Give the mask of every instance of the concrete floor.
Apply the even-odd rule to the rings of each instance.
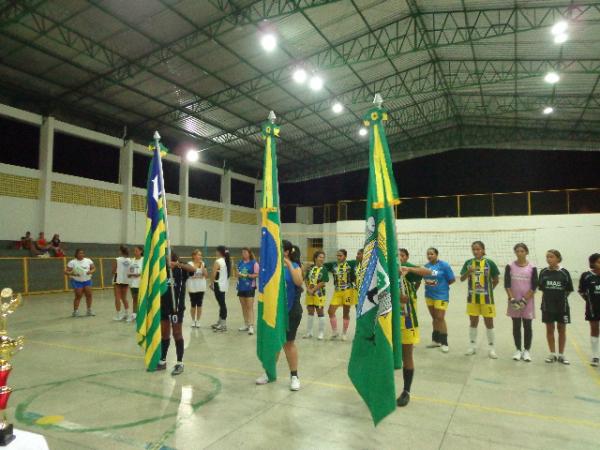
[[[533,363],[514,362],[510,320],[505,316],[503,306],[497,322],[498,360],[487,359],[483,342],[483,323],[480,329],[480,352],[474,357],[465,357],[468,321],[465,315],[465,284],[454,287],[448,315],[450,354],[424,348],[432,329],[420,290],[419,311],[422,341],[415,351],[416,370],[411,403],[374,428],[367,410],[345,375],[352,342],[310,341],[299,339],[301,390],[295,393],[288,390],[286,362],[280,361],[280,381],[266,386],[254,386],[254,378],[262,372],[255,355],[255,338],[237,331],[242,316],[234,290],[228,294],[230,332],[215,335],[209,328],[217,313],[216,300],[207,293],[201,329],[190,329],[188,316],[185,321],[185,373],[175,379],[167,372],[147,374],[143,369],[141,351],[135,343],[133,324],[113,323],[112,291],[94,291],[96,318],[70,318],[71,294],[31,296],[9,320],[9,336],[25,335],[26,347],[12,359],[14,367],[9,384],[15,389],[6,414],[17,427],[46,435],[51,449],[232,449],[410,449],[521,448],[600,449],[600,370],[588,366],[589,347],[588,326],[583,319],[583,301],[574,294],[571,299],[573,322],[569,327],[567,354],[573,365],[544,364],[547,352],[543,325],[538,318],[534,324]],[[498,303],[505,305],[505,296],[498,291]],[[402,387],[401,370],[397,375],[397,386]],[[175,356],[171,345],[169,371]]]

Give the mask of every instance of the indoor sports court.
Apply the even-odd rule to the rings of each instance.
[[[246,0],[10,0],[0,3],[0,446],[10,449],[472,449],[597,449],[600,407],[600,1]]]

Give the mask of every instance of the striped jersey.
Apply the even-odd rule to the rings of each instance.
[[[401,324],[404,329],[409,329],[418,328],[417,305],[417,295],[414,284],[404,276],[400,276],[400,287],[401,295],[408,295],[408,300],[406,304],[401,304],[402,310]]]
[[[468,277],[468,291],[467,302],[475,304],[494,304],[493,287],[492,279],[499,277],[499,271],[495,263],[491,260],[485,257],[479,260],[473,258],[466,261],[463,266],[460,272],[461,276],[467,273],[471,266],[474,270]]]
[[[352,260],[353,261],[345,261],[342,263],[326,263],[323,267],[327,270],[332,273],[334,281],[334,286],[336,291],[345,290],[354,287],[356,261]]]
[[[320,283],[325,283],[329,281],[327,270],[323,266],[319,267],[315,265],[311,267],[307,273],[306,278],[307,285],[311,287],[316,286]],[[323,287],[315,291],[313,295],[318,297],[322,297],[326,295],[326,290],[324,285]]]

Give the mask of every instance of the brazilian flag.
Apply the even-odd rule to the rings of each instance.
[[[140,300],[137,317],[137,343],[145,350],[145,365],[148,371],[154,371],[160,358],[161,350],[160,302],[161,296],[168,289],[166,263],[166,250],[167,246],[164,203],[166,201],[164,188],[162,184],[162,165],[159,150],[153,146],[153,156],[150,167],[147,185],[146,232],[146,238],[144,248],[144,259],[142,273],[140,278],[139,295]],[[159,144],[161,152],[163,146]]]
[[[394,208],[399,202],[396,184],[394,179],[387,140],[383,127],[383,121],[387,121],[387,112],[380,107],[374,107],[364,116],[364,125],[369,128],[370,138],[370,165],[366,217],[366,234],[363,259],[357,273],[357,285],[359,294],[356,329],[348,370],[348,374],[352,382],[369,409],[375,425],[396,409],[396,398],[394,378],[394,370],[402,367],[402,349],[401,345],[399,276],[397,254],[397,243]]]
[[[262,135],[265,142],[263,185],[260,260],[260,269],[258,283],[259,291],[257,333],[257,355],[270,381],[276,380],[276,357],[286,341],[286,334],[288,323],[288,315],[283,262],[283,256],[280,232],[280,223],[277,162],[276,151],[276,139],[279,135],[279,127],[272,122],[266,122],[262,128]]]

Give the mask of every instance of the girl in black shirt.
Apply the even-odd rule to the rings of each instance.
[[[590,328],[592,356],[591,364],[594,368],[600,365],[599,339],[600,326],[599,328],[600,320],[600,253],[594,253],[589,258],[589,264],[590,270],[582,274],[580,279],[578,291],[586,302],[585,319],[590,323]]]

